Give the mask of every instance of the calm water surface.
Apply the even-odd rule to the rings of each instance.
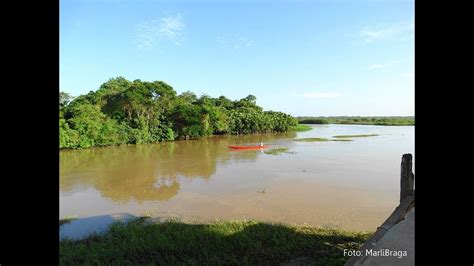
[[[60,217],[73,216],[84,217],[125,212],[137,215],[149,215],[161,217],[179,217],[184,220],[205,222],[217,219],[256,219],[265,221],[338,227],[351,230],[375,230],[397,206],[399,198],[400,166],[402,153],[414,153],[414,127],[406,126],[315,125],[313,130],[305,132],[246,136],[231,136],[215,137],[202,140],[180,141],[147,145],[136,145],[64,151],[60,151]],[[255,144],[261,141],[275,148],[281,147],[288,148],[288,153],[273,155],[259,150],[243,151],[228,150],[227,145],[240,144]],[[348,134],[381,134],[374,137],[354,138],[352,142],[296,142],[294,138],[319,137],[328,137]]]

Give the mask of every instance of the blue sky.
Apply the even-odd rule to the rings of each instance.
[[[268,110],[282,111],[296,116],[363,115],[414,115],[414,1],[394,0],[346,0],[294,1],[244,0],[240,1],[142,0],[60,0],[60,89],[76,96],[95,90],[111,77],[123,76],[129,80],[140,79],[146,81],[162,80],[168,83],[179,93],[189,90],[199,95],[204,93],[214,97],[224,95],[233,100],[252,94],[257,97],[257,104]]]

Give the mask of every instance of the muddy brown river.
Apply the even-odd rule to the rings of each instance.
[[[398,204],[400,189],[399,185],[401,156],[405,153],[414,153],[414,126],[327,125],[314,125],[312,131],[275,134],[213,137],[201,140],[179,141],[145,145],[131,145],[80,150],[60,151],[60,216],[87,217],[106,214],[123,213],[161,217],[177,217],[186,221],[207,222],[219,219],[255,219],[263,221],[341,228],[351,230],[375,230],[390,214]],[[360,134],[378,134],[378,136],[352,138],[353,141],[300,142],[293,139],[314,137],[329,138],[336,135],[355,135]],[[271,147],[266,150],[231,151],[226,145],[254,145],[262,142]],[[268,153],[276,148],[285,148],[282,153]]]

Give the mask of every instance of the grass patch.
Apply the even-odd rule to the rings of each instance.
[[[279,148],[275,148],[267,151],[264,151],[265,154],[274,155],[279,155],[283,153],[289,153],[288,150],[288,148],[280,147]]]
[[[335,141],[344,141],[342,142],[354,141],[351,139],[346,139],[349,137],[355,137],[351,135],[344,136],[340,135],[342,136],[335,136],[336,138],[337,139],[319,138],[308,138],[294,139],[294,141],[311,142],[318,142]],[[360,134],[359,136],[361,136]]]
[[[294,141],[309,142],[321,142],[330,141],[330,139],[324,138],[303,138],[299,139],[295,139]]]
[[[335,138],[351,138],[360,137],[364,137],[379,136],[379,134],[362,134],[360,135],[342,135],[332,136]]]
[[[354,141],[351,139],[347,139],[345,138],[350,136],[348,135],[346,136],[337,137],[336,139],[318,138],[308,138],[294,139],[294,141],[309,142],[318,142],[335,141]]]
[[[349,232],[338,229],[330,229],[265,223],[254,221],[236,221],[216,222],[209,224],[188,224],[175,220],[159,223],[149,223],[141,219],[124,224],[114,224],[106,235],[96,235],[80,241],[65,240],[60,243],[59,252],[60,264],[128,265],[145,264],[174,265],[249,265],[259,264],[272,265],[290,261],[299,257],[305,257],[311,264],[322,265],[343,265],[349,258],[343,254],[343,249],[357,249],[366,241],[370,234],[365,232]]]
[[[300,124],[298,124],[294,129],[294,131],[308,131],[314,129],[314,128],[308,125]]]

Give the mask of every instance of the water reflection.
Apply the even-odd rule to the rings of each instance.
[[[263,153],[259,151],[231,152],[226,145],[243,144],[253,144],[262,142],[275,145],[296,137],[296,133],[236,136],[221,136],[200,140],[180,141],[148,145],[134,145],[78,150],[60,151],[60,187],[62,195],[67,195],[89,187],[95,188],[102,196],[121,203],[133,200],[138,202],[149,201],[164,201],[170,199],[176,195],[180,189],[180,180],[196,178],[207,179],[214,175],[218,164],[223,165],[241,160],[253,161]]]

